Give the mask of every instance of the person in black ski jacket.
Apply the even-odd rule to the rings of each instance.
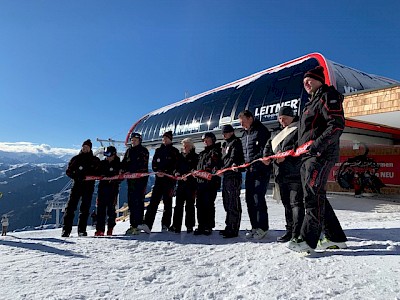
[[[87,229],[87,223],[90,211],[95,182],[94,180],[86,181],[84,180],[86,176],[93,175],[97,175],[100,160],[93,155],[91,142],[89,138],[83,144],[80,153],[72,158],[69,163],[66,172],[67,176],[74,180],[74,182],[71,191],[70,197],[65,208],[65,211],[63,219],[63,226],[62,237],[68,237],[72,230],[74,215],[80,199],[81,201],[78,223],[78,236],[87,236],[86,227]]]
[[[303,193],[302,188],[300,174],[301,159],[297,157],[290,156],[272,160],[275,180],[275,184],[279,187],[279,197],[285,209],[286,229],[286,233],[277,239],[278,242],[286,242],[299,236],[304,217]],[[278,116],[278,120],[281,125],[282,129],[273,133],[265,147],[264,152],[265,157],[290,150],[296,149],[298,137],[298,118],[291,107],[287,106],[283,106],[279,111]],[[263,162],[267,164],[271,163],[271,159]]]
[[[197,212],[198,228],[194,231],[194,235],[212,235],[212,230],[215,226],[215,201],[219,187],[220,189],[221,179],[219,176],[212,176],[212,180],[208,180],[203,178],[197,177],[197,195],[196,204]],[[205,171],[214,174],[220,169],[222,163],[221,158],[221,147],[220,143],[216,143],[216,136],[211,132],[207,132],[202,137],[205,147],[205,149],[199,153],[199,161],[197,166],[197,170]]]
[[[176,182],[176,180],[162,174],[163,173],[171,175],[175,175],[180,154],[177,148],[173,147],[172,142],[173,136],[171,131],[168,131],[163,134],[161,146],[156,149],[152,162],[152,168],[154,172],[157,172],[154,186],[152,190],[152,195],[145,216],[144,224],[140,225],[139,228],[147,233],[151,232],[159,204],[162,198],[164,206],[164,210],[162,218],[162,231],[167,231],[171,225],[172,211],[172,199]]]
[[[242,173],[237,169],[235,170],[230,170],[223,173],[222,190],[223,205],[226,212],[226,217],[225,221],[226,227],[221,233],[224,238],[233,238],[238,236],[240,227],[242,210],[240,198],[242,179]],[[222,133],[225,141],[222,145],[222,169],[238,166],[244,163],[243,147],[240,139],[235,135],[234,128],[230,125],[224,125],[222,129]]]
[[[267,190],[271,172],[271,166],[266,166],[259,160],[247,167],[245,183],[247,208],[252,228],[252,230],[246,234],[246,238],[263,239],[269,229],[268,212],[265,196]],[[258,120],[254,118],[253,114],[250,111],[246,110],[240,113],[238,117],[243,128],[243,134],[241,139],[244,155],[245,163],[250,163],[258,159],[263,157],[263,151],[266,143],[271,135],[267,128]]]
[[[143,223],[144,209],[144,202],[148,180],[148,176],[144,176],[136,179],[127,179],[128,191],[128,205],[130,213],[130,228],[126,231],[126,235],[137,235],[141,232],[137,227]],[[130,138],[131,143],[125,154],[121,164],[121,173],[148,173],[149,151],[142,144],[142,136],[140,133],[132,132]]]
[[[308,252],[314,248],[324,249],[333,247],[340,248],[345,248],[347,239],[332,207],[326,197],[326,184],[331,170],[339,155],[339,139],[345,127],[344,113],[342,104],[344,97],[332,86],[325,85],[324,67],[319,66],[305,73],[303,81],[304,87],[310,97],[302,112],[300,119],[298,137],[298,146],[310,141],[314,141],[309,148],[309,152],[302,156],[301,177],[304,194],[304,200],[306,213],[299,237],[291,240],[288,244],[289,249],[300,252]],[[320,240],[322,228],[326,237]]]
[[[107,235],[111,236],[113,232],[113,229],[116,224],[116,210],[115,208],[119,191],[120,180],[100,180],[98,186],[97,209],[97,220],[95,236],[104,236],[106,216],[107,214]],[[111,177],[119,174],[121,165],[120,159],[117,155],[117,149],[113,146],[108,146],[105,150],[103,154],[106,158],[100,162],[99,169],[99,176]]]
[[[192,176],[188,176],[187,178],[178,181],[176,193],[176,202],[173,217],[173,224],[170,228],[170,231],[177,233],[181,233],[184,205],[185,207],[185,225],[187,229],[187,233],[192,233],[195,225],[195,203],[197,180]],[[178,165],[176,176],[181,176],[189,173],[197,168],[198,160],[198,155],[195,151],[195,146],[190,138],[186,138],[180,142],[183,146]]]

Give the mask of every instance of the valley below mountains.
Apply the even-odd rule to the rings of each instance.
[[[0,199],[0,215],[7,214],[10,220],[9,231],[18,230],[31,230],[36,227],[42,225],[41,215],[43,215],[48,201],[54,200],[54,197],[60,197],[66,201],[69,195],[69,190],[66,190],[61,196],[60,192],[70,181],[70,179],[65,173],[68,162],[72,156],[56,156],[45,154],[19,153],[15,153],[0,151],[0,191],[3,195]],[[126,180],[120,185],[120,205],[127,201],[127,191]],[[51,211],[52,218],[47,221],[48,224],[55,224],[55,211]],[[93,196],[91,211],[95,209],[95,203],[97,187]],[[150,191],[151,187],[154,182],[154,178],[150,177],[147,191]]]

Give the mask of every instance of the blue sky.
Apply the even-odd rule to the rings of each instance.
[[[399,60],[400,46],[400,1],[357,1],[251,1],[224,0],[140,1],[107,1],[1,0],[0,5],[0,101],[1,105],[0,142],[28,142],[36,144],[47,144],[52,147],[79,148],[84,139],[109,138],[124,140],[129,129],[139,118],[151,111],[184,98],[186,93],[191,96],[309,53],[320,52],[331,60],[366,72],[400,80]]]

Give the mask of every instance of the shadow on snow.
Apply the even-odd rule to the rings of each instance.
[[[80,255],[68,250],[59,249],[57,248],[41,244],[42,243],[33,243],[21,241],[0,240],[0,245],[8,246],[17,248],[21,248],[30,250],[34,250],[51,254],[54,254],[69,257],[86,258],[86,256]],[[34,238],[36,239],[31,239],[34,240],[41,241],[45,242],[48,241],[48,238],[41,239],[39,238]],[[17,239],[22,240],[21,238],[17,238]],[[52,240],[57,240],[55,239],[49,239]],[[70,243],[72,242],[67,242]]]

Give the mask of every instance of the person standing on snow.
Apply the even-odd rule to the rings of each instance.
[[[277,239],[278,242],[287,242],[294,238],[299,236],[304,217],[303,192],[301,182],[300,171],[301,161],[299,157],[287,156],[289,157],[273,159],[273,166],[275,177],[275,183],[279,188],[279,195],[285,210],[286,230],[285,234]],[[278,114],[278,120],[281,125],[282,129],[272,134],[264,149],[264,157],[294,149],[297,147],[298,133],[298,118],[291,107],[287,106],[282,106]],[[271,160],[263,161],[267,165],[271,163]]]
[[[226,226],[225,229],[220,232],[224,238],[233,238],[238,236],[240,227],[242,210],[240,198],[242,179],[242,173],[237,169],[235,170],[229,170],[223,173],[222,186],[222,195],[224,208],[226,212],[226,217],[225,222]],[[222,169],[224,169],[240,165],[244,162],[243,148],[240,139],[235,135],[233,127],[229,124],[222,127],[222,134],[225,140],[222,145]]]
[[[2,236],[6,236],[9,224],[9,220],[7,215],[3,215],[1,220],[2,228]]]
[[[116,224],[116,210],[115,208],[119,191],[120,180],[100,180],[98,186],[97,209],[97,220],[95,236],[104,236],[106,216],[107,214],[107,235],[111,236],[113,232],[113,229]],[[113,146],[108,146],[104,152],[105,159],[99,163],[99,176],[110,177],[120,174],[120,159],[117,155],[117,149]]]
[[[172,142],[173,136],[172,131],[168,131],[163,134],[161,146],[155,150],[152,162],[152,168],[154,172],[161,172],[156,174],[156,178],[151,197],[145,216],[144,224],[137,227],[147,233],[150,233],[154,222],[159,204],[162,198],[164,206],[164,210],[162,220],[162,231],[168,231],[171,223],[172,213],[172,199],[176,182],[175,180],[161,173],[172,175],[176,173],[177,166],[180,154],[177,148],[173,147]]]
[[[293,239],[286,245],[290,250],[301,252],[309,252],[313,249],[346,248],[347,239],[331,205],[326,196],[326,185],[330,171],[339,157],[339,139],[345,126],[344,112],[342,104],[344,97],[332,86],[325,85],[324,67],[318,66],[305,73],[303,81],[304,87],[310,97],[303,110],[299,121],[298,144],[300,146],[309,141],[314,141],[309,148],[307,153],[302,156],[301,177],[304,195],[305,216],[299,237]],[[326,237],[320,240],[322,230]]]
[[[92,154],[92,144],[90,139],[89,139],[82,143],[82,146],[80,153],[72,158],[69,163],[66,172],[67,176],[74,180],[74,182],[71,191],[70,197],[65,208],[65,213],[63,219],[63,224],[62,237],[68,237],[70,234],[73,226],[74,214],[77,208],[80,198],[81,202],[78,223],[78,236],[87,236],[86,229],[94,190],[95,180],[85,181],[85,176],[97,175],[98,168],[100,160]]]
[[[265,237],[269,228],[268,211],[265,195],[268,187],[272,167],[264,165],[261,161],[258,161],[253,163],[247,168],[245,182],[247,208],[252,228],[251,231],[246,234],[246,238],[253,239],[261,239]],[[253,114],[250,111],[246,110],[241,112],[238,116],[240,123],[243,128],[243,134],[241,139],[244,155],[245,163],[250,163],[258,159],[263,157],[263,151],[266,143],[271,135],[267,128],[258,120],[254,118]]]
[[[144,209],[144,202],[148,180],[148,176],[127,180],[128,188],[128,205],[130,213],[130,228],[126,231],[125,235],[136,235],[140,234],[140,230],[137,227],[143,223]],[[142,145],[142,136],[140,133],[132,132],[130,138],[131,143],[129,147],[126,151],[122,163],[122,168],[121,172],[136,173],[148,173],[149,153],[148,149]]]
[[[212,176],[211,181],[203,178],[197,177],[197,195],[196,204],[197,212],[198,228],[194,231],[194,235],[212,235],[212,230],[215,226],[215,201],[219,187],[220,189],[221,179],[219,176]],[[218,169],[220,169],[222,163],[221,158],[221,147],[220,143],[216,143],[216,136],[211,132],[207,132],[202,137],[205,149],[199,153],[199,161],[197,166],[197,170],[200,170],[215,174]]]
[[[173,224],[169,230],[176,233],[181,233],[184,205],[185,207],[185,225],[187,229],[187,233],[192,233],[195,225],[195,201],[197,180],[192,176],[188,176],[188,177],[178,181],[176,193],[176,202],[173,217]],[[186,138],[181,141],[182,146],[182,150],[178,165],[176,176],[179,176],[187,174],[196,169],[198,162],[198,155],[195,151],[195,146],[190,138]]]

